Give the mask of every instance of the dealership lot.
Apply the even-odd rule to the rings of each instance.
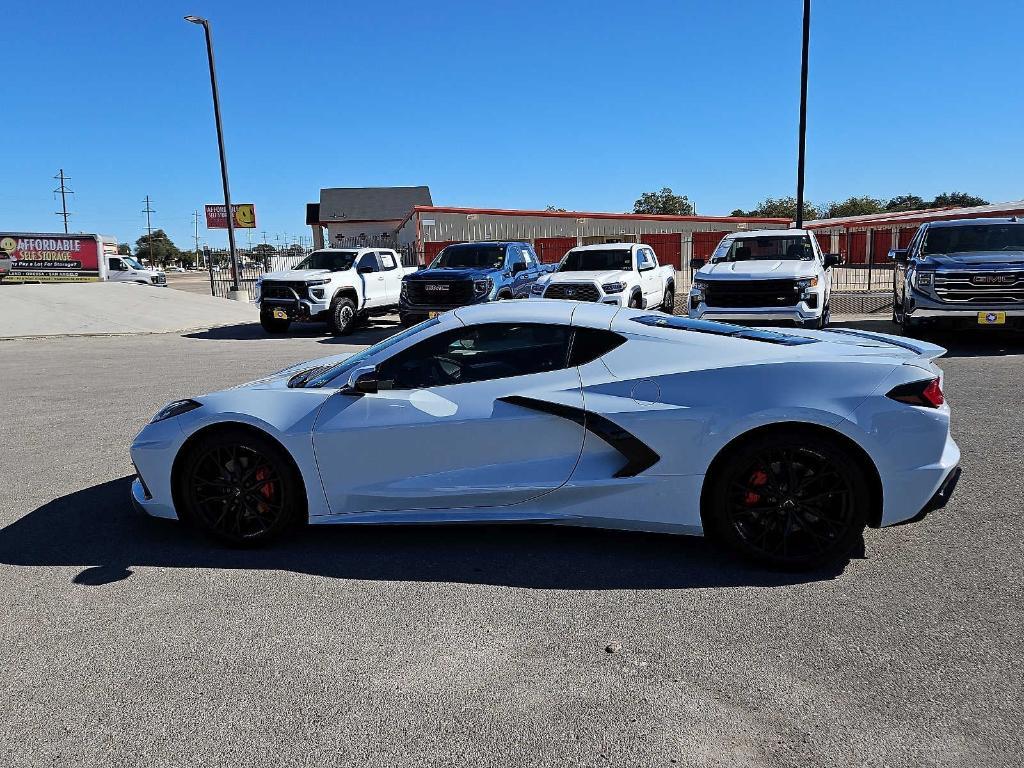
[[[271,550],[246,552],[215,549],[177,526],[136,517],[127,502],[130,439],[163,402],[246,381],[298,361],[357,348],[393,332],[393,323],[380,323],[342,339],[325,337],[321,326],[298,326],[292,337],[267,338],[256,325],[239,325],[183,334],[0,341],[4,410],[0,430],[5,480],[0,493],[0,662],[6,692],[0,699],[0,765],[268,765],[364,764],[727,765],[1002,765],[1020,762],[1021,738],[1024,502],[1021,497],[1024,342],[1004,337],[937,337],[952,352],[942,362],[965,474],[950,506],[917,524],[867,533],[865,553],[840,571],[793,575],[743,567],[696,539],[551,528],[316,529]],[[861,327],[892,332],[880,319]]]

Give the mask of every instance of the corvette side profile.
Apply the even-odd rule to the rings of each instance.
[[[842,558],[861,539],[864,528],[907,522],[945,504],[959,476],[959,451],[949,432],[949,409],[942,395],[942,372],[931,362],[945,351],[925,342],[853,330],[774,332],[602,304],[556,301],[504,302],[460,308],[410,328],[362,351],[304,363],[240,387],[169,404],[141,431],[130,450],[138,475],[131,488],[135,505],[153,516],[186,520],[217,540],[234,545],[265,543],[297,524],[354,524],[523,522],[706,535],[759,562],[786,568],[810,567]]]

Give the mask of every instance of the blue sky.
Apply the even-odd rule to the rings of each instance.
[[[143,196],[154,199],[154,222],[185,248],[190,244],[192,210],[222,199],[202,29],[181,20],[187,12],[206,16],[213,22],[233,199],[256,203],[260,235],[307,234],[303,210],[322,186],[429,185],[438,205],[626,211],[640,193],[666,186],[691,196],[700,213],[720,214],[794,191],[801,1],[547,2],[247,2],[69,2],[8,3],[5,21],[0,229],[59,232],[51,177],[62,167],[73,177],[72,230],[105,232],[133,242],[144,229]],[[812,31],[807,196],[813,201],[914,192],[926,197],[956,188],[997,201],[1022,198],[1020,137],[1024,106],[1016,93],[1024,9],[1018,2],[815,0]],[[202,230],[201,237],[220,245],[224,233]]]

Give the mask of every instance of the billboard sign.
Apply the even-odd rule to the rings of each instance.
[[[232,204],[233,226],[237,228],[256,228],[255,204]],[[226,229],[228,225],[225,205],[206,204],[205,209],[207,229]]]
[[[11,259],[10,272],[3,278],[5,282],[79,282],[100,280],[100,268],[101,240],[95,235],[12,233],[0,232],[0,260]]]

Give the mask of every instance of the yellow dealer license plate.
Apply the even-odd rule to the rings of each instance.
[[[1006,323],[1006,314],[1002,311],[996,312],[979,312],[977,318],[978,324],[985,325],[1001,325]]]
[[[428,312],[428,319],[432,319],[437,317],[441,314],[443,314],[441,312],[431,311],[433,312]]]
[[[282,309],[276,308],[272,311],[273,318],[285,320],[288,319],[288,315],[286,311]]]

